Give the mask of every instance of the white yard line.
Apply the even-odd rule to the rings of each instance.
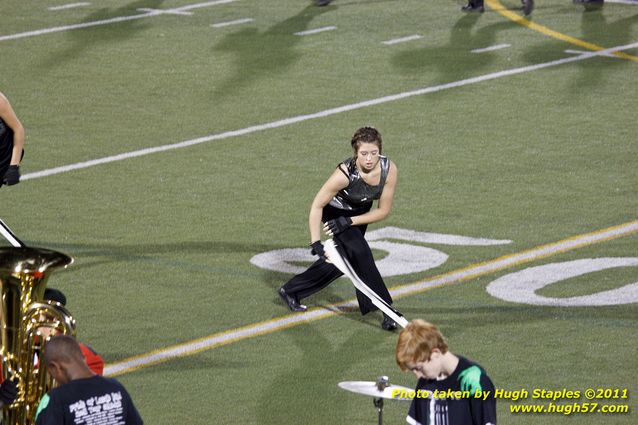
[[[335,26],[327,26],[325,27],[324,27],[308,30],[303,31],[294,33],[294,35],[300,36],[311,35],[323,32],[335,30],[338,28]]]
[[[214,348],[310,322],[334,316],[345,308],[356,308],[357,302],[353,299],[341,303],[325,307],[313,308],[304,313],[296,313],[281,317],[252,324],[239,328],[221,332],[196,340],[158,350],[107,365],[104,370],[104,376],[119,375],[176,358],[183,357]],[[505,256],[457,270],[412,284],[395,287],[389,291],[394,298],[407,297],[434,288],[462,282],[558,254],[633,234],[638,232],[638,220],[576,236],[521,252]]]
[[[471,50],[472,53],[480,53],[487,52],[507,48],[512,46],[509,44],[498,44],[500,45],[496,45],[484,48]]]
[[[211,25],[211,27],[216,28],[238,25],[252,22],[255,20],[251,18],[245,18],[243,19],[239,19],[231,21],[222,22],[216,23]]]
[[[91,5],[91,3],[85,2],[81,2],[79,3],[73,3],[64,5],[48,7],[47,10],[52,11],[57,11],[64,10],[81,7],[87,6]]]
[[[91,167],[99,165],[187,147],[209,142],[227,139],[263,131],[287,126],[306,121],[330,116],[423,95],[479,83],[509,76],[521,74],[571,63],[605,55],[611,52],[626,50],[638,47],[638,42],[630,44],[611,48],[600,51],[584,53],[580,55],[538,64],[521,67],[492,73],[440,85],[427,87],[333,108],[309,114],[295,116],[279,120],[201,137],[172,144],[152,147],[101,158],[24,174],[22,180],[34,179]]]
[[[137,8],[136,10],[141,12],[145,12],[152,13],[154,17],[155,16],[164,14],[167,15],[174,15],[189,16],[193,15],[193,12],[186,11],[173,9],[164,9],[142,8]]]
[[[5,41],[37,36],[66,31],[91,27],[112,24],[167,14],[181,14],[190,10],[199,8],[231,3],[238,0],[217,0],[202,3],[198,3],[171,9],[154,9],[138,15],[122,16],[101,20],[48,28],[1,36],[0,37],[0,42]]]
[[[202,8],[218,5],[232,3],[237,1],[239,0],[215,0],[213,1],[205,2],[201,3],[197,3],[176,8],[170,9],[173,10],[184,11]]]
[[[415,35],[417,34],[385,41],[381,42],[386,45],[392,45],[416,40],[423,38],[422,37],[421,35]]]
[[[570,54],[574,54],[581,55],[585,53],[586,53],[586,51],[571,49],[565,49],[564,52]],[[617,56],[610,53],[606,53],[608,54],[603,54],[602,56],[619,59],[621,59],[621,58]]]

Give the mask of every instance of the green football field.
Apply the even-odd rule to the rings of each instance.
[[[408,319],[421,318],[439,325],[452,350],[482,364],[499,390],[530,392],[523,400],[498,399],[499,425],[636,424],[638,415],[638,3],[633,0],[608,0],[602,9],[588,10],[567,0],[538,0],[533,14],[525,19],[518,0],[487,0],[484,14],[463,14],[461,0],[339,0],[319,9],[309,0],[151,0],[127,1],[3,0],[0,5],[0,85],[27,131],[21,184],[0,189],[0,216],[27,245],[60,251],[76,259],[70,267],[53,273],[48,285],[63,290],[78,325],[78,339],[96,349],[107,361],[107,373],[124,383],[148,425],[271,424],[373,424],[378,420],[372,398],[342,390],[336,385],[343,381],[373,381],[386,374],[394,384],[414,388],[416,377],[400,371],[393,358],[398,334],[381,330],[379,312],[363,316],[352,305],[355,289],[343,278],[306,300],[308,313],[290,314],[275,291],[309,261],[307,221],[309,202],[337,164],[351,154],[349,139],[358,127],[372,124],[384,135],[384,153],[398,165],[399,179],[391,217],[370,227],[368,237],[396,306]],[[513,406],[549,406],[551,400],[532,397],[534,390],[579,392],[581,397],[554,401],[564,413],[512,413]],[[404,424],[409,402],[386,400],[384,424]],[[565,414],[565,405],[591,409],[595,412]]]

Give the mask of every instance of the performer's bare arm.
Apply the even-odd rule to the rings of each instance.
[[[309,227],[311,243],[321,240],[321,221],[323,209],[337,193],[348,185],[348,179],[344,174],[344,172],[337,168],[324,184],[316,195],[311,205],[309,217]]]

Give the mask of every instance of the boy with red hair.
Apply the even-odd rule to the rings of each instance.
[[[430,323],[418,319],[412,321],[400,333],[396,349],[396,362],[403,371],[411,371],[419,378],[415,392],[426,396],[413,399],[406,421],[413,425],[496,425],[496,402],[494,396],[494,385],[482,367],[462,356],[456,355],[449,351],[447,342],[437,327]]]

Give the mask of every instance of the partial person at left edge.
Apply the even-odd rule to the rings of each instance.
[[[19,120],[6,96],[0,91],[0,187],[5,184],[9,186],[19,183],[20,179],[20,174],[19,169],[23,154],[25,135],[24,128]]]
[[[0,385],[0,408],[6,405],[10,405],[14,402],[16,398],[18,393],[18,389],[16,384],[17,383],[13,381],[8,379],[3,381]]]

